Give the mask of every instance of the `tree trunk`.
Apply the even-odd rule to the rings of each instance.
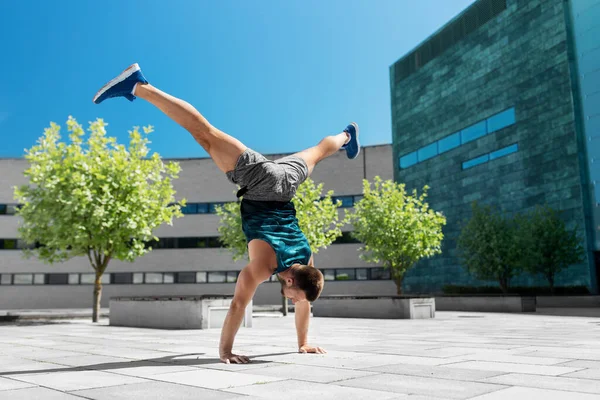
[[[508,280],[504,278],[500,278],[499,282],[501,289],[504,294],[508,293]]]
[[[402,295],[402,284],[404,276],[403,275],[399,277],[395,277],[394,280],[395,283],[397,288],[397,295]]]
[[[100,304],[102,288],[101,279],[102,275],[100,274],[96,274],[94,291],[93,308],[93,314],[92,319],[94,323],[98,322],[100,310]]]
[[[287,316],[288,314],[288,299],[284,296],[282,296],[282,310],[283,316]]]

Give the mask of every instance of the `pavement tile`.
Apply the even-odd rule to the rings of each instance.
[[[596,380],[575,378],[561,376],[557,377],[522,374],[507,374],[496,377],[488,378],[481,380],[483,382],[502,384],[513,386],[519,386],[537,388],[587,393],[600,394],[600,381]]]
[[[335,383],[338,385],[362,388],[371,388],[375,387],[382,390],[398,393],[423,395],[428,396],[442,396],[453,399],[468,399],[474,396],[504,388],[504,386],[493,384],[488,384],[460,381],[453,381],[444,379],[430,378],[415,376],[384,374],[348,380]]]
[[[475,397],[469,400],[505,400],[509,399],[538,400],[599,400],[600,396],[589,394],[539,389],[519,387],[512,387],[510,388],[487,394]]]
[[[356,400],[373,399],[384,400],[400,398],[404,398],[408,399],[408,396],[398,396],[398,394],[384,391],[345,387],[334,384],[309,383],[301,381],[290,380],[275,382],[264,384],[258,384],[230,389],[226,391],[269,399],[304,400],[308,399],[329,400]]]
[[[36,385],[32,384],[7,378],[1,377],[0,378],[0,391],[10,390],[17,389],[25,388],[34,386]],[[1,395],[0,395],[1,398],[3,396]]]
[[[158,380],[166,382],[175,383],[212,389],[217,389],[232,388],[237,386],[252,385],[258,383],[262,383],[275,381],[285,379],[276,377],[260,375],[261,370],[257,370],[255,374],[207,369],[197,369],[192,371],[188,371],[162,374],[153,376],[153,380]]]
[[[75,391],[71,393],[90,399],[99,400],[131,400],[135,399],[154,400],[229,400],[237,399],[246,400],[246,398],[240,395],[197,387],[161,382],[150,382],[146,383],[131,384],[104,388]]]
[[[349,370],[342,370],[335,368],[298,365],[283,365],[279,366],[264,368],[257,372],[252,371],[244,372],[245,373],[257,373],[263,375],[277,377],[285,379],[291,377],[296,380],[324,383],[329,383],[342,380],[373,375],[377,373],[373,372]]]
[[[71,371],[67,372],[42,373],[12,376],[10,378],[54,389],[65,391],[69,391],[94,388],[121,385],[131,383],[136,383],[147,382],[146,380],[134,377],[125,376],[97,371]]]
[[[560,366],[579,368],[581,368],[600,369],[600,361],[582,360],[574,360],[576,361],[572,361],[565,363],[561,364]]]
[[[496,371],[511,373],[517,373],[541,375],[548,375],[555,376],[577,371],[577,368],[571,368],[559,366],[551,366],[522,364],[503,362],[473,361],[468,361],[444,365],[444,367],[448,368],[471,369],[475,370]]]
[[[565,377],[580,378],[587,379],[600,380],[600,369],[587,369],[579,371],[576,372],[563,375],[560,377]]]
[[[486,378],[504,374],[504,372],[494,371],[481,371],[469,369],[447,368],[440,366],[406,365],[408,364],[396,364],[370,368],[366,369],[369,371],[402,375],[416,376],[463,381],[475,381]]]
[[[73,356],[52,358],[47,360],[47,362],[60,365],[75,367],[83,367],[86,369],[95,369],[95,367],[100,366],[111,363],[129,363],[133,361],[132,359],[97,355],[82,355],[80,356]]]
[[[0,398],[8,400],[81,400],[81,397],[59,391],[41,387],[28,388],[15,390],[11,390],[4,392],[0,392]]]

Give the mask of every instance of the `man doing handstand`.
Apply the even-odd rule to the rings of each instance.
[[[292,199],[298,187],[311,173],[317,163],[341,149],[345,149],[349,158],[356,158],[360,150],[358,139],[359,130],[355,122],[349,125],[339,134],[325,137],[318,145],[295,154],[272,161],[247,147],[237,139],[215,128],[190,104],[161,91],[148,83],[137,64],[133,64],[99,90],[93,100],[97,104],[109,98],[124,97],[132,101],[137,97],[148,101],[189,132],[204,149],[232,183],[239,185],[238,197],[243,197],[241,204],[242,226],[248,242],[249,263],[241,270],[236,285],[233,299],[222,329],[219,349],[221,362],[230,363],[248,363],[248,357],[231,353],[234,339],[243,319],[244,311],[251,300],[259,284],[269,279],[276,272],[282,285],[282,293],[295,304],[295,318],[299,351],[303,353],[324,353],[323,348],[307,345],[310,304],[318,298],[324,286],[323,275],[314,265],[309,243],[299,227]]]

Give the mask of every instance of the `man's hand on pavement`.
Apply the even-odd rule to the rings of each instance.
[[[325,354],[326,352],[323,348],[319,347],[315,347],[308,345],[304,345],[300,347],[299,352],[300,353],[308,353]]]
[[[240,364],[245,364],[250,362],[250,359],[247,357],[242,355],[238,355],[231,353],[224,353],[226,354],[221,354],[220,359],[223,363],[229,364],[233,363]]]

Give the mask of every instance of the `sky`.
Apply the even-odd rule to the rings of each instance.
[[[391,143],[389,68],[392,64],[468,6],[473,0],[196,0],[75,1],[0,0],[0,157],[22,157],[25,149],[32,147],[51,121],[64,125],[70,114],[84,125],[99,117],[108,122],[108,134],[127,144],[129,130],[134,126],[153,125],[150,148],[166,158],[207,157],[206,153],[187,132],[143,100],[111,99],[99,105],[93,104],[92,99],[98,88],[136,61],[148,80],[155,86],[194,105],[214,126],[239,139],[249,147],[266,154],[295,152],[316,144],[323,136],[340,132],[351,120],[359,123],[362,145]]]

